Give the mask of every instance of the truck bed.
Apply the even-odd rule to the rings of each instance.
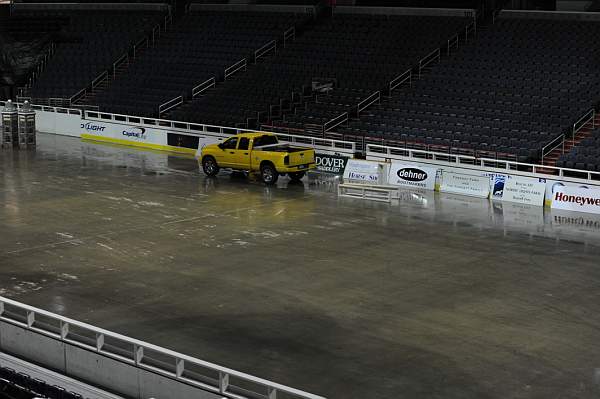
[[[269,145],[257,147],[254,148],[255,151],[259,151],[280,152],[284,152],[291,153],[303,151],[307,150],[309,148],[295,147],[291,146],[288,144],[277,144],[275,145]]]

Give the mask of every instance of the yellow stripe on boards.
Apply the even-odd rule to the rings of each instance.
[[[119,139],[107,137],[98,136],[84,133],[85,134],[81,134],[81,138],[84,140],[128,146],[151,149],[161,151],[173,152],[186,154],[190,154],[195,155],[197,150],[190,148],[185,148],[173,146],[149,143],[140,142],[136,142],[124,139]]]

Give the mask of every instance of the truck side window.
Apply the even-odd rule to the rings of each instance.
[[[234,137],[227,140],[223,143],[223,148],[226,149],[236,149],[237,145],[238,139],[237,137]]]
[[[264,136],[260,136],[254,139],[254,147],[270,145],[274,145],[278,144],[278,141],[275,135],[264,135]]]
[[[239,141],[238,150],[248,150],[249,146],[249,138],[245,137],[241,137]]]

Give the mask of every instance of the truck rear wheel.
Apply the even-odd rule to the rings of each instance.
[[[218,174],[220,168],[219,167],[215,159],[211,156],[207,156],[203,158],[202,163],[203,170],[206,175],[210,176],[214,176]]]
[[[272,164],[265,164],[261,166],[261,176],[264,183],[268,185],[273,185],[277,182],[279,175],[275,168]]]
[[[299,181],[305,176],[306,172],[302,171],[298,172],[292,172],[288,173],[289,176],[292,181]]]

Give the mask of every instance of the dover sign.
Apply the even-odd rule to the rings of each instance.
[[[442,175],[442,182],[440,191],[443,192],[484,198],[488,198],[490,193],[490,178],[485,176],[468,175],[444,171]]]
[[[389,170],[388,183],[391,185],[405,186],[429,190],[434,190],[435,188],[436,178],[438,170],[434,168],[393,162]]]
[[[513,176],[513,177],[505,181],[502,196],[502,201],[512,202],[531,205],[542,206],[544,205],[546,182],[540,182],[539,179],[518,177]]]
[[[321,172],[334,174],[339,175],[343,175],[348,161],[348,157],[339,156],[337,155],[323,154],[317,153],[315,154],[316,170]]]
[[[553,193],[552,208],[557,209],[600,214],[600,190],[589,189],[564,186],[559,188]]]

